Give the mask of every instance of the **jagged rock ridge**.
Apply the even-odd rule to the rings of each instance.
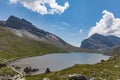
[[[113,36],[104,36],[96,33],[94,34],[90,37],[87,39],[83,40],[81,44],[81,48],[95,49],[100,50],[108,50],[115,46],[120,44],[120,38]]]

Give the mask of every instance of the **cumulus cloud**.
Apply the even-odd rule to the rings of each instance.
[[[101,13],[103,13],[102,19],[98,22],[97,21],[96,26],[92,27],[90,31],[89,32],[88,37],[89,37],[95,33],[98,33],[106,36],[110,35],[114,35],[115,36],[120,37],[120,18],[115,18],[114,14],[106,10],[105,10]]]
[[[65,2],[63,6],[59,5],[56,0],[9,0],[11,4],[17,4],[18,3],[22,5],[26,8],[38,13],[43,15],[46,14],[53,14],[57,13],[58,14],[62,14],[65,10],[69,8],[69,4],[68,1]]]

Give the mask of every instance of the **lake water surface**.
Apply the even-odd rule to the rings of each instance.
[[[16,61],[14,64],[19,66],[23,67],[23,68],[27,66],[31,66],[33,68],[38,68],[39,70],[38,74],[39,73],[44,73],[47,67],[50,68],[51,71],[56,71],[64,69],[72,66],[76,64],[94,64],[100,62],[101,60],[105,60],[109,59],[109,56],[102,55],[102,54],[86,53],[57,53],[55,54],[49,54],[41,56],[26,58]]]

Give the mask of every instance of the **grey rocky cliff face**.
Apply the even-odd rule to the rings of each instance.
[[[97,34],[94,34],[90,37],[89,38],[82,41],[81,46],[83,48],[93,49],[102,50],[106,50],[110,49],[115,46],[120,44],[120,38],[113,36],[105,36],[95,33]]]

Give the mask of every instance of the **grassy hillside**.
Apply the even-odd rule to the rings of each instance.
[[[26,80],[42,80],[44,78],[50,78],[50,80],[69,80],[70,76],[69,78],[68,75],[73,74],[81,74],[89,78],[95,78],[95,80],[116,80],[120,79],[120,56],[114,56],[116,57],[111,57],[110,59],[106,61],[101,61],[103,62],[92,65],[86,65],[88,64],[82,65],[76,65],[67,69],[61,71],[49,73],[47,74],[42,74],[29,77],[26,77]]]
[[[1,68],[0,69],[0,76],[3,75],[12,75],[19,74],[17,73],[8,67],[3,67]]]
[[[1,62],[14,59],[24,57],[32,56],[41,55],[49,53],[59,52],[63,52],[63,50],[53,45],[43,42],[33,40],[25,38],[19,37],[13,34],[10,30],[6,28],[0,27],[0,62]]]

